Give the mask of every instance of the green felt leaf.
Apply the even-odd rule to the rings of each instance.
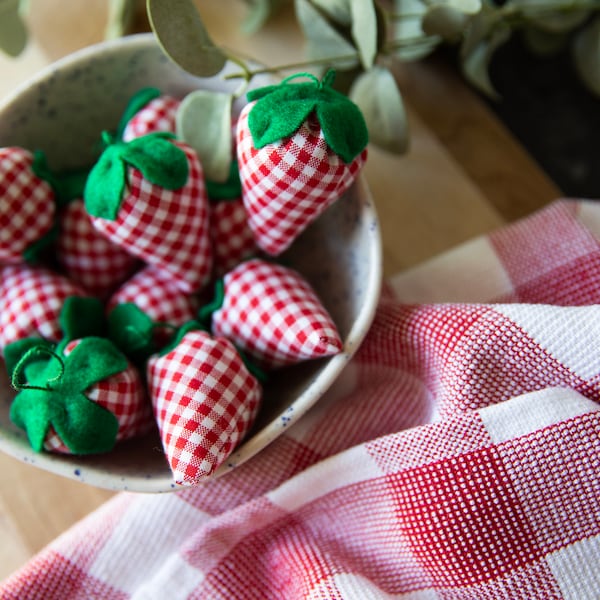
[[[34,159],[32,165],[32,169],[36,176],[45,181],[52,187],[55,197],[56,204],[60,207],[67,205],[71,200],[82,198],[90,168],[87,167],[59,172],[52,171],[47,163],[47,159],[44,151],[36,150],[34,153]]]
[[[124,130],[131,119],[150,102],[160,96],[161,94],[160,90],[154,87],[147,87],[140,90],[131,97],[120,119],[116,136],[118,140],[122,139]]]
[[[123,161],[139,170],[143,175],[145,179],[154,184],[170,190],[176,190],[181,188],[187,183],[189,175],[189,166],[186,154],[182,149],[172,143],[172,135],[164,132],[156,132],[135,139],[121,146],[121,156]]]
[[[206,182],[207,195],[211,201],[220,201],[237,199],[241,197],[242,191],[242,187],[237,159],[234,156],[230,164],[229,176],[225,182],[217,182],[207,179]]]
[[[6,345],[4,349],[4,359],[6,370],[12,381],[16,367],[23,357],[33,349],[42,350],[37,353],[37,359],[35,355],[29,354],[31,361],[39,360],[47,363],[49,352],[54,352],[55,344],[51,341],[35,337],[31,337],[21,339]]]
[[[225,288],[223,279],[218,279],[215,283],[214,288],[213,299],[208,303],[201,307],[198,312],[198,320],[207,330],[211,330],[212,326],[212,317],[213,313],[220,309],[223,305],[225,294]]]
[[[589,90],[600,97],[600,17],[597,17],[576,35],[573,47],[573,53],[575,65],[578,73],[582,80]]]
[[[183,100],[177,112],[176,123],[177,137],[192,147],[197,153],[203,166],[205,176],[213,181],[222,182],[226,181],[228,177],[232,160],[233,147],[232,132],[232,108],[233,96],[227,93],[208,90],[197,90],[187,95]]]
[[[192,0],[147,0],[147,10],[150,23],[157,40],[165,54],[187,72],[200,77],[210,77],[220,72],[226,63],[227,57],[212,41]]]
[[[373,0],[348,0],[350,4],[352,23],[351,31],[353,39],[358,50],[362,66],[367,70],[372,67],[377,53],[378,25],[375,5]]]
[[[122,158],[122,149],[120,145],[112,145],[105,149],[98,161],[91,170],[86,182],[84,192],[84,202],[86,210],[90,215],[110,220],[116,220],[120,208],[126,183],[127,167]]]
[[[316,8],[310,0],[295,0],[296,15],[303,32],[305,40],[305,50],[308,60],[336,59],[334,67],[341,69],[349,69],[359,64],[359,55],[357,49],[351,41],[344,37],[336,27],[332,25],[325,12]]]
[[[98,382],[124,371],[128,368],[128,362],[125,357],[109,339],[96,337],[88,337],[81,340],[64,360],[64,373],[62,379],[62,389],[71,392],[82,392]]]
[[[103,303],[98,298],[71,296],[65,300],[59,316],[59,322],[63,336],[60,347],[64,347],[68,342],[78,339],[92,336],[99,337],[104,337],[107,333],[107,322],[105,316]]]
[[[114,307],[108,316],[109,330],[109,337],[122,352],[128,356],[137,364],[141,364],[151,355],[157,351],[154,336],[155,322],[134,303],[123,303]]]
[[[350,97],[360,108],[364,116],[369,133],[370,140],[376,145],[396,154],[401,154],[407,151],[409,142],[408,121],[401,94],[395,79],[388,69],[379,66],[375,67],[357,78],[350,92]]]
[[[29,442],[32,448],[37,452],[43,451],[43,443],[52,420],[52,404],[48,400],[49,393],[39,390],[25,390],[18,393],[15,397],[10,407],[9,417],[16,426],[26,431]]]
[[[19,0],[0,0],[0,50],[13,57],[18,56],[24,49],[27,43],[28,33],[24,22],[20,14],[20,4]]]

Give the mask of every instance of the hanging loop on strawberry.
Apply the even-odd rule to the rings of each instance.
[[[86,183],[84,194],[86,210],[93,216],[115,221],[118,214],[127,182],[127,167],[131,166],[140,171],[146,180],[169,190],[181,189],[188,182],[189,166],[185,152],[171,142],[174,136],[165,132],[155,132],[127,142],[114,141],[105,133],[103,139],[110,143],[90,173]]]
[[[65,367],[64,362],[60,356],[52,349],[52,345],[42,340],[29,340],[34,343],[23,354],[14,367],[12,367],[11,384],[14,389],[18,391],[29,390],[54,391],[53,385],[58,382],[64,373]],[[26,373],[27,367],[42,360],[47,361],[54,358],[59,366],[59,370],[57,374],[44,382],[43,385],[37,385],[28,382]]]
[[[284,79],[279,85],[269,86],[250,91],[247,95],[249,101],[257,101],[249,114],[248,123],[255,147],[258,149],[294,134],[314,112],[329,147],[348,164],[363,151],[368,142],[368,130],[361,111],[349,98],[332,87],[336,72],[330,69],[320,81],[310,73],[299,73]],[[292,80],[299,77],[309,77],[311,82],[289,84]]]

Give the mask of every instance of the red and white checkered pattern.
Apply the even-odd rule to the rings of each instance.
[[[186,153],[189,166],[188,182],[180,189],[172,191],[148,182],[137,169],[130,167],[128,171],[128,186],[116,220],[112,221],[97,217],[92,217],[93,226],[112,241],[133,255],[156,267],[169,271],[182,291],[188,293],[199,291],[210,279],[212,264],[209,207],[202,167],[195,152],[188,146],[180,142],[172,142]]]
[[[356,600],[376,598],[595,600],[600,597],[600,575],[595,563],[600,553],[600,436],[600,346],[597,325],[600,309],[600,203],[559,202],[532,217],[468,244],[393,279],[382,299],[370,334],[334,386],[310,412],[253,459],[222,477],[168,496],[121,494],[56,541],[0,587],[0,596],[9,600],[101,597],[124,599],[145,597],[267,599],[318,598]]]
[[[81,199],[76,199],[68,204],[61,213],[59,219],[59,234],[56,246],[56,257],[65,274],[80,285],[92,295],[103,298],[112,292],[134,272],[139,263],[138,259],[115,244],[95,229]]]
[[[244,260],[256,255],[259,251],[252,232],[248,224],[248,219],[243,202],[240,198],[229,200],[211,202],[211,233],[213,245],[213,272],[216,277],[221,277],[234,268]]]
[[[0,147],[0,264],[15,264],[23,262],[23,254],[29,246],[44,236],[53,226],[55,210],[54,193],[50,185],[45,181],[37,177],[32,170],[33,156],[29,151],[16,147]]]
[[[199,307],[199,302],[197,296],[183,293],[176,284],[171,276],[167,271],[159,269],[151,265],[147,265],[119,288],[107,302],[107,311],[112,310],[116,305],[124,303],[133,303],[145,313],[153,321],[178,327],[195,318]]]
[[[150,403],[146,393],[146,389],[136,368],[130,364],[126,370],[97,383],[86,391],[86,397],[114,414],[118,422],[117,441],[129,439],[148,432],[154,426],[154,422]],[[55,430],[51,427],[44,441],[45,450],[53,452],[70,454],[71,452],[58,435]],[[79,340],[74,340],[65,346],[64,357],[68,356],[79,343]]]
[[[366,160],[367,153],[366,149],[348,165],[329,148],[317,121],[305,122],[293,136],[280,143],[270,144],[258,150],[254,147],[252,136],[248,127],[248,115],[255,103],[249,103],[242,111],[238,120],[237,137],[237,153],[242,185],[242,196],[248,215],[248,221],[258,244],[268,254],[277,255],[284,251],[304,229],[349,188]]]
[[[122,136],[123,141],[128,142],[135,138],[140,137],[155,132],[169,132],[174,134],[176,131],[176,117],[178,109],[180,105],[180,100],[167,95],[162,95],[152,100],[132,117],[124,128]]]
[[[224,277],[225,294],[222,306],[212,314],[212,329],[215,334],[228,338],[265,368],[275,368],[307,360],[336,354],[340,352],[343,345],[335,324],[310,285],[298,272],[278,264],[258,259],[252,259],[241,264]]]
[[[239,354],[228,340],[212,337],[204,331],[187,332],[175,348],[162,356],[153,357],[148,361],[147,374],[148,387],[166,456],[176,483],[182,485],[192,485],[200,483],[222,465],[251,426],[257,413],[263,391],[259,383],[247,370]]]
[[[86,296],[85,291],[65,277],[48,269],[23,265],[4,266],[0,271],[0,352],[9,343],[28,337],[41,337],[58,342],[63,337],[58,320],[65,300],[71,296]]]

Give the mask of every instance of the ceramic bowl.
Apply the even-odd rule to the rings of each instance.
[[[364,181],[360,177],[349,191],[301,235],[287,252],[286,263],[300,271],[311,283],[335,321],[344,342],[344,352],[333,357],[308,362],[276,372],[267,385],[260,414],[251,432],[215,476],[223,475],[247,461],[294,424],[323,394],[340,373],[363,339],[373,319],[380,288],[381,274],[380,232],[373,204]],[[167,93],[180,97],[197,88],[233,90],[240,84],[218,78],[197,79],[182,71],[163,55],[150,33],[103,43],[81,50],[50,66],[18,89],[0,107],[0,146],[18,145],[32,150],[41,149],[46,153],[51,167],[57,169],[77,168],[89,162],[89,152],[102,130],[114,128],[130,96],[143,86],[155,86]],[[14,393],[1,367],[0,390],[0,449],[16,458],[51,472],[103,488],[144,492],[164,492],[180,488],[173,483],[157,432],[141,438],[121,443],[110,453],[85,458],[33,452],[24,433],[9,421],[9,406]]]

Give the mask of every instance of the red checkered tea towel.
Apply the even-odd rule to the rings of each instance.
[[[223,477],[194,488],[167,495],[120,494],[55,541],[0,587],[0,597],[8,599],[127,598],[386,599],[551,599],[588,600],[600,598],[600,577],[596,564],[600,551],[600,329],[600,204],[562,200],[526,220],[476,240],[391,280],[363,346],[334,386],[307,415],[253,459]]]

